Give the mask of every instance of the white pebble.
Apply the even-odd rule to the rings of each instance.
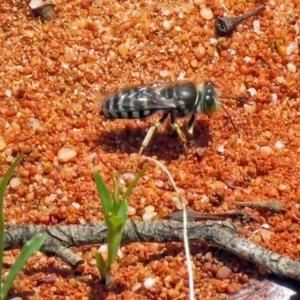
[[[296,35],[300,34],[299,33],[299,26],[297,22],[296,23],[294,27],[296,32]]]
[[[167,31],[171,29],[172,27],[172,23],[168,20],[164,20],[162,25],[163,25],[164,30],[168,30]]]
[[[180,81],[185,79],[186,72],[183,70],[182,70],[177,78],[177,81]]]
[[[137,283],[133,286],[131,290],[134,292],[140,289],[142,285],[142,284],[138,282],[139,283]]]
[[[245,111],[251,114],[255,113],[257,108],[256,103],[254,102],[249,102],[249,104],[246,104],[246,102],[243,106]]]
[[[266,223],[264,224],[262,224],[261,227],[265,229],[269,229],[270,227],[270,225]]]
[[[167,77],[169,73],[169,71],[165,70],[163,70],[159,72],[161,77]]]
[[[253,29],[255,33],[256,31],[256,33],[260,31],[260,20],[254,20],[253,23]]]
[[[182,197],[182,201],[179,201],[181,200],[177,197],[174,197],[173,200],[177,209],[182,210],[187,204],[188,203],[186,199]]]
[[[251,88],[247,89],[247,90],[251,96],[252,98],[257,92],[258,91],[254,88]]]
[[[285,84],[286,82],[285,78],[282,76],[277,76],[276,78],[277,82],[281,84]]]
[[[107,252],[108,251],[107,244],[105,244],[101,245],[98,249],[98,252],[103,253]]]
[[[202,9],[201,7],[200,13],[201,17],[206,20],[211,20],[213,17],[213,13],[211,9],[207,7],[203,7]]]
[[[290,62],[290,63],[287,64],[287,68],[290,72],[294,73],[298,70],[297,69],[295,64]]]
[[[210,45],[217,45],[218,44],[218,40],[215,38],[210,38],[209,41]]]
[[[124,257],[123,253],[120,248],[119,248],[117,252],[117,257],[121,259]]]
[[[10,180],[10,184],[11,188],[15,189],[19,187],[21,185],[21,181],[20,178],[16,177],[14,177]]]
[[[210,198],[206,195],[202,195],[201,199],[200,200],[201,203],[206,204],[210,202],[209,199]]]
[[[7,89],[5,90],[5,94],[9,99],[11,97],[12,93],[13,92],[9,89]]]
[[[165,8],[162,12],[162,14],[166,16],[170,15],[170,10],[166,9]]]
[[[272,93],[271,96],[271,102],[274,104],[278,103],[277,102],[278,97],[276,93]]]
[[[29,4],[29,5],[31,8],[32,9],[39,7],[43,5],[43,0],[31,0]]]
[[[154,206],[148,205],[150,206],[146,206],[144,210],[145,212],[142,217],[143,219],[143,221],[148,221],[153,219],[153,218],[157,213],[156,214]]]
[[[249,50],[253,52],[257,51],[257,45],[254,43],[250,43],[249,47],[248,48]]]
[[[155,279],[153,278],[147,278],[146,280],[145,278],[144,284],[143,284],[146,289],[151,289],[155,284]]]
[[[79,209],[80,208],[80,204],[76,202],[73,202],[72,205],[74,208]]]
[[[38,119],[34,118],[30,118],[31,127],[36,130],[37,129],[41,128],[40,127],[40,121]]]
[[[6,143],[4,139],[4,137],[0,136],[0,151],[4,149],[6,147]]]
[[[251,57],[247,56],[245,56],[244,59],[246,63],[250,62],[251,61]]]
[[[55,194],[50,194],[47,198],[47,200],[52,201],[54,201],[57,197],[57,195]]]
[[[163,187],[164,186],[164,182],[162,180],[158,179],[156,180],[155,181],[155,185],[158,187]]]
[[[296,42],[292,42],[287,46],[286,51],[287,55],[291,55],[293,51],[297,49],[298,48],[298,44]]]
[[[272,149],[268,146],[262,146],[264,147],[260,147],[260,151],[262,154],[269,155],[272,153]]]
[[[136,208],[132,206],[128,206],[128,215],[131,216],[136,215]]]
[[[125,180],[129,180],[127,179],[133,180],[135,176],[134,175],[133,173],[127,172],[122,175]]]
[[[279,149],[283,149],[284,148],[284,144],[280,141],[278,141],[275,143],[275,147]]]
[[[224,153],[224,145],[221,145],[217,147],[217,151],[220,153]]]
[[[61,148],[58,153],[58,157],[57,155],[58,161],[63,162],[67,162],[71,160],[77,156],[77,152],[73,149],[67,148]]]

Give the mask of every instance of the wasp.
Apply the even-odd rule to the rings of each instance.
[[[184,81],[180,82],[157,83],[124,89],[105,100],[102,105],[100,114],[108,118],[138,119],[147,117],[161,111],[164,115],[148,130],[147,134],[142,143],[139,153],[140,156],[149,143],[156,129],[160,127],[169,115],[171,119],[171,125],[177,133],[181,141],[186,145],[186,137],[176,122],[176,118],[184,117],[190,115],[187,125],[187,130],[189,134],[193,134],[195,119],[195,115],[201,113],[211,117],[221,106],[225,111],[235,131],[239,134],[237,129],[232,120],[228,112],[219,100],[220,96],[216,86],[212,81],[207,81],[199,85],[189,81]],[[236,99],[238,100],[248,104],[245,100]]]

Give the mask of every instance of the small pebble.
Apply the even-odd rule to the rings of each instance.
[[[36,130],[40,128],[40,122],[39,120],[35,118],[31,118],[30,121],[31,127]]]
[[[102,253],[107,252],[108,249],[106,244],[103,245],[102,245],[98,248],[98,252]]]
[[[6,147],[6,143],[3,137],[1,135],[0,138],[0,151],[4,149]]]
[[[72,205],[74,208],[79,209],[80,208],[80,204],[76,202],[73,202]]]
[[[254,102],[248,102],[252,105],[246,104],[243,105],[245,111],[251,114],[255,113],[257,109],[256,103]]]
[[[262,146],[264,147],[260,147],[260,152],[263,154],[268,156],[269,155],[272,153],[272,149],[268,146]]]
[[[224,267],[219,268],[216,274],[216,278],[219,279],[228,279],[232,273],[231,269],[230,269],[226,266],[222,266]]]
[[[73,288],[77,288],[79,286],[79,282],[74,278],[70,278],[72,279],[69,279],[69,283]]]
[[[156,180],[155,181],[155,185],[158,187],[163,187],[164,186],[164,182],[162,180],[158,179]]]
[[[211,9],[207,7],[203,7],[202,9],[201,7],[200,13],[201,17],[206,20],[211,20],[213,17],[213,13]]]
[[[199,45],[195,48],[194,53],[195,57],[199,60],[200,60],[205,57],[206,53],[206,51],[203,45]]]
[[[153,219],[153,218],[156,214],[154,206],[148,205],[150,206],[146,206],[144,210],[145,210],[145,212],[142,217],[143,219],[143,221],[148,221]]]
[[[128,206],[128,214],[129,216],[136,215],[136,208],[132,206]]]
[[[63,162],[67,162],[71,160],[77,156],[77,152],[73,149],[67,148],[61,148],[58,153],[58,161]]]
[[[287,66],[287,68],[290,72],[295,73],[297,70],[296,65],[293,63],[288,63]]]
[[[21,185],[21,181],[20,178],[16,177],[15,177],[10,180],[10,184],[11,188],[16,189]]]
[[[172,27],[172,22],[168,21],[169,20],[164,20],[162,25],[165,31],[166,30],[167,31],[171,29]]]
[[[284,144],[280,141],[278,141],[275,143],[275,147],[279,149],[283,149],[284,148]]]
[[[137,283],[133,286],[131,290],[134,292],[138,290],[142,287],[142,284],[138,282],[139,283]]]
[[[151,289],[155,284],[155,279],[153,278],[147,278],[146,280],[145,278],[144,284],[143,284],[146,289]]]

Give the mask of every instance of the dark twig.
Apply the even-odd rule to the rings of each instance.
[[[228,34],[232,31],[233,31],[236,26],[243,21],[255,15],[264,10],[265,10],[265,7],[266,6],[262,5],[260,6],[254,10],[241,16],[235,17],[229,17],[217,18],[215,22],[215,29],[216,33],[220,36],[224,36]]]
[[[230,218],[234,219],[237,218],[241,219],[243,223],[246,223],[250,221],[258,221],[257,219],[246,214],[240,211],[234,211],[226,213],[203,213],[193,210],[188,210],[187,213],[187,218],[189,222],[195,221],[196,220],[211,219]],[[172,220],[178,221],[182,221],[183,216],[183,212],[181,211],[177,211],[172,213],[167,217]]]
[[[235,202],[235,205],[241,207],[260,208],[261,208],[268,211],[276,213],[279,213],[284,211],[284,209],[282,205],[279,201],[259,202],[255,202],[249,201],[251,202]]]

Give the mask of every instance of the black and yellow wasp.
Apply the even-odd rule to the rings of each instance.
[[[210,116],[221,107],[224,108],[219,101],[219,93],[214,83],[208,80],[202,84],[198,85],[192,82],[186,81],[180,82],[157,83],[124,89],[105,100],[101,108],[101,113],[108,118],[112,118],[135,119],[147,117],[159,111],[164,112],[159,121],[150,128],[142,143],[139,153],[141,155],[145,148],[149,143],[155,131],[165,120],[170,115],[171,119],[171,125],[176,131],[184,146],[186,142],[186,138],[176,121],[176,117],[183,117],[190,115],[187,125],[188,133],[193,134],[195,118],[195,114],[200,113]],[[238,132],[234,124],[227,111],[225,110],[235,130]]]

